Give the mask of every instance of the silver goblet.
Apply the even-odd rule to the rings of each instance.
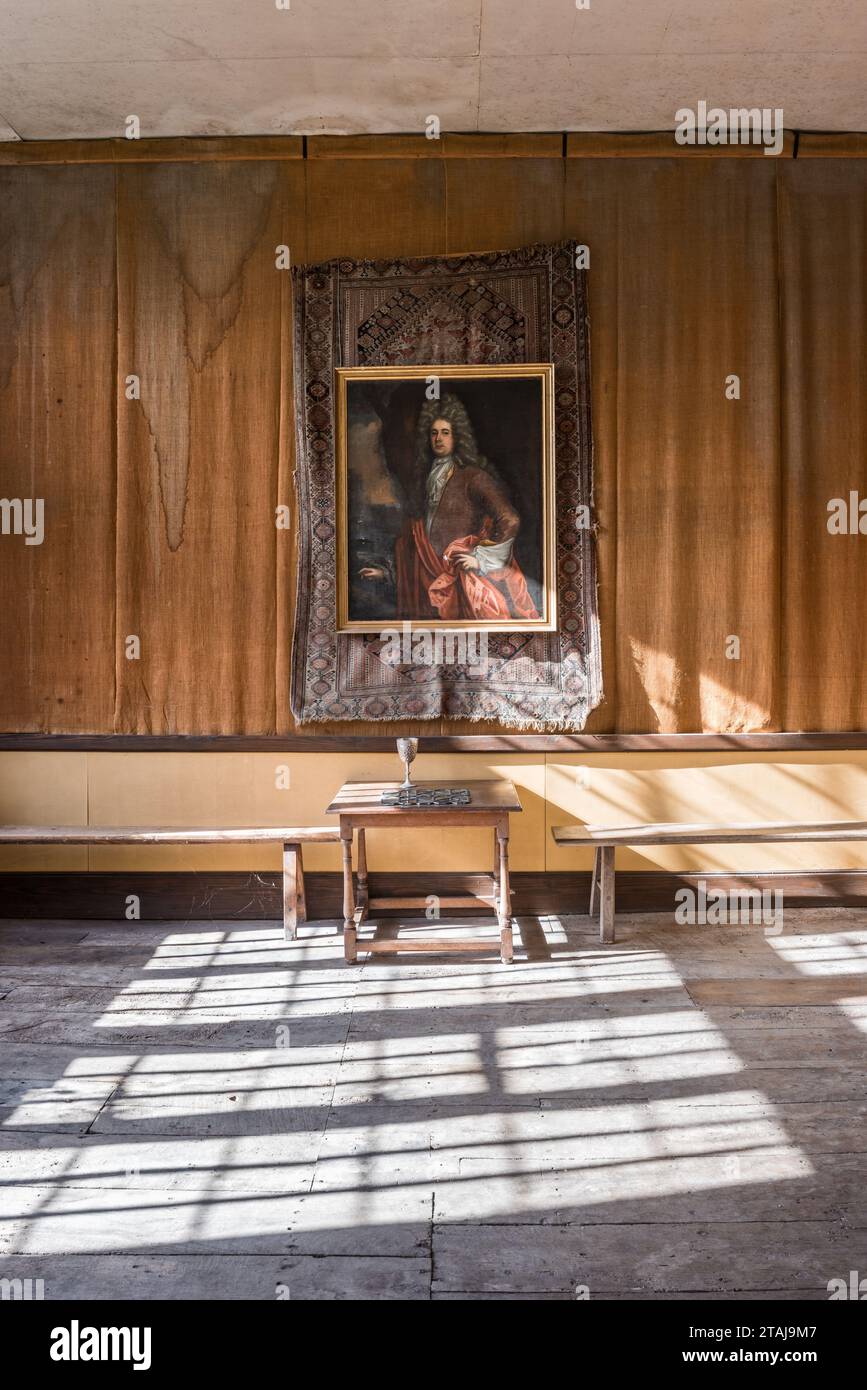
[[[398,753],[405,766],[405,778],[402,784],[402,788],[408,788],[412,786],[410,774],[410,767],[416,756],[418,747],[418,738],[398,738],[396,742]]]

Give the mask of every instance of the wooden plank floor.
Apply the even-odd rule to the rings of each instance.
[[[684,927],[663,916],[618,917],[616,945],[601,947],[589,918],[522,918],[512,968],[489,958],[380,957],[347,968],[336,923],[307,926],[296,947],[285,946],[278,923],[0,923],[0,1278],[43,1278],[46,1298],[309,1299],[569,1299],[586,1287],[591,1298],[828,1298],[828,1282],[867,1268],[867,912],[851,909],[789,911],[779,936],[757,927]],[[467,924],[431,923],[429,935],[467,933]],[[473,928],[493,940],[494,923]]]

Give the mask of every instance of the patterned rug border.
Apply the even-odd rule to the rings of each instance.
[[[295,483],[299,502],[296,626],[292,666],[291,707],[298,724],[398,721],[424,724],[439,719],[457,719],[531,732],[580,732],[603,696],[596,560],[592,432],[590,414],[590,349],[585,272],[576,268],[577,241],[568,241],[472,255],[355,261],[343,259],[293,268],[293,343],[296,449]],[[547,272],[550,295],[548,320],[539,319],[536,337],[550,349],[539,360],[553,360],[556,369],[557,553],[561,632],[533,637],[536,681],[471,681],[456,671],[432,680],[427,690],[408,682],[385,694],[353,685],[352,672],[361,671],[378,638],[337,635],[334,631],[335,565],[333,372],[336,365],[380,365],[379,361],[345,350],[355,341],[346,308],[352,288],[417,279],[441,283],[541,270]],[[504,663],[514,658],[513,638],[491,635],[489,646]],[[581,505],[589,506],[592,526],[581,530],[568,520]],[[452,352],[440,352],[423,359],[433,365],[455,359]],[[544,675],[553,667],[556,680]]]

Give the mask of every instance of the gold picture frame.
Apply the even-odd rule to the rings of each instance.
[[[378,633],[407,622],[415,629],[555,632],[557,628],[556,519],[552,364],[534,363],[497,366],[461,365],[338,368],[335,372],[337,567],[337,632]]]

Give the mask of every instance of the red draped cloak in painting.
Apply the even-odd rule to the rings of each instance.
[[[477,570],[465,570],[458,562],[458,556],[488,545],[498,545],[515,538],[521,521],[496,478],[484,468],[455,464],[431,520],[429,534],[423,519],[408,522],[396,544],[397,617],[417,621],[502,621],[539,618],[521,570],[511,554],[504,565],[485,574]]]

